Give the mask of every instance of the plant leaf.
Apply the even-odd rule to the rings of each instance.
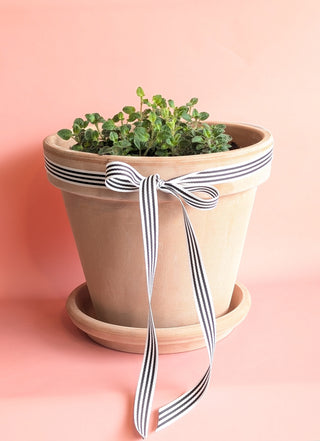
[[[122,139],[124,140],[119,141],[118,145],[119,143],[119,147],[120,146],[123,148],[127,148],[131,147],[131,142],[126,139]]]
[[[83,146],[79,144],[76,144],[72,146],[71,149],[71,150],[78,151],[82,151],[84,150]]]
[[[182,118],[189,122],[191,121],[191,117],[187,112],[183,112],[181,116]]]
[[[148,120],[152,123],[156,123],[155,122],[157,118],[157,116],[155,112],[150,112],[148,116]]]
[[[128,120],[126,121],[131,122],[132,122],[138,119],[139,119],[140,115],[138,112],[134,112],[130,114]]]
[[[209,117],[209,113],[205,112],[200,112],[199,117],[199,118],[201,121],[205,120]]]
[[[73,134],[71,130],[69,129],[62,129],[57,132],[58,136],[62,138],[64,140],[69,140],[72,136]]]
[[[86,119],[91,123],[94,124],[95,120],[95,115],[92,113],[88,114],[90,113],[86,114],[85,115]]]
[[[84,128],[88,125],[88,121],[85,121],[81,118],[76,118],[74,121],[73,125],[76,125],[82,128]]]
[[[193,106],[197,104],[198,102],[198,98],[194,97],[192,98],[191,98],[188,104],[189,106]]]
[[[112,131],[110,130],[115,130],[117,126],[115,124],[113,120],[109,119],[107,120],[103,123],[102,128],[105,130]]]
[[[73,126],[73,131],[75,135],[79,134],[81,130],[81,127],[77,124],[74,123]]]
[[[113,142],[114,142],[114,143],[118,141],[118,135],[115,131],[111,131],[109,135],[109,139]]]
[[[203,138],[202,137],[198,135],[198,136],[193,137],[192,139],[192,143],[201,143],[203,142]]]
[[[137,96],[141,98],[145,96],[145,94],[142,88],[140,87],[139,86],[136,90],[136,92]]]
[[[136,108],[135,110],[135,107],[131,106],[126,106],[122,108],[123,112],[129,115],[130,115],[135,112]]]
[[[141,142],[146,142],[149,140],[150,136],[146,129],[143,127],[139,126],[135,128],[134,134],[134,138],[139,140]]]
[[[199,118],[199,113],[197,109],[193,109],[192,113],[192,117],[195,118]]]

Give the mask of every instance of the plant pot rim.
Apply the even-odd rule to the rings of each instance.
[[[204,159],[209,160],[214,158],[217,160],[231,159],[236,160],[244,155],[251,154],[261,151],[267,148],[273,143],[273,139],[271,133],[266,129],[260,126],[246,123],[230,122],[216,121],[218,122],[209,122],[209,124],[222,124],[226,125],[226,134],[230,131],[239,130],[243,132],[251,133],[252,143],[245,146],[241,146],[237,149],[221,152],[193,155],[157,157],[158,156],[139,156],[99,155],[98,154],[71,150],[70,148],[73,144],[72,140],[68,141],[64,141],[56,134],[49,135],[43,141],[45,150],[49,151],[53,151],[60,156],[67,159],[99,164],[105,164],[112,161],[124,161],[130,164],[140,165],[144,164],[147,165],[157,164],[166,165],[192,162],[193,163],[202,162]]]

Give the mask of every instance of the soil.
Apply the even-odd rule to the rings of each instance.
[[[231,141],[231,148],[230,146],[229,150],[234,150],[240,148],[238,144],[233,141]]]

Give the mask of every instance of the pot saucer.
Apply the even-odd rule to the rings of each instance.
[[[94,341],[106,347],[121,351],[135,353],[143,353],[145,344],[146,334],[146,328],[139,328],[122,326],[103,322],[95,318],[93,307],[89,294],[86,283],[84,283],[74,289],[68,298],[66,305],[68,315],[74,324],[88,335]],[[195,324],[186,326],[166,328],[157,328],[157,336],[160,354],[175,353],[189,351],[201,348],[205,346],[205,344],[200,324]],[[229,334],[235,327],[241,323],[246,316],[250,308],[251,302],[249,291],[241,284],[236,283],[234,289],[229,311],[216,319],[217,333],[217,341],[221,340]]]

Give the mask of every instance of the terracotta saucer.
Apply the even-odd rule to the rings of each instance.
[[[121,351],[135,353],[143,353],[145,344],[146,332],[146,328],[138,328],[121,326],[100,321],[96,319],[86,283],[84,283],[73,290],[69,296],[66,305],[68,315],[74,324],[88,335],[92,340],[106,347]],[[204,347],[205,345],[200,324],[168,328],[157,328],[157,335],[160,354],[176,353],[194,350]],[[242,285],[237,283],[234,288],[233,294],[229,310],[226,314],[217,318],[217,341],[227,336],[235,327],[241,323],[246,316],[250,308],[251,302],[249,291]]]

